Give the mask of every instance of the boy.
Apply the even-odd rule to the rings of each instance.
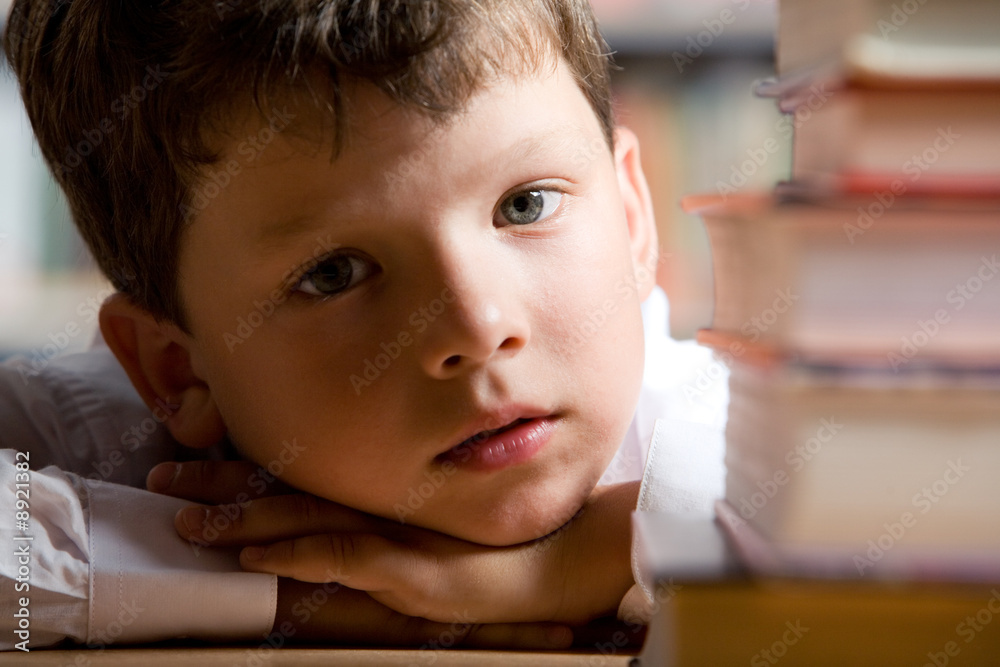
[[[347,587],[350,605],[371,609],[370,599],[400,613],[446,624],[464,615],[473,623],[581,622],[614,613],[632,584],[629,515],[641,494],[637,469],[603,478],[613,459],[644,458],[621,447],[630,429],[650,431],[634,420],[643,376],[643,320],[639,305],[654,288],[657,235],[634,136],[612,124],[604,43],[584,2],[262,2],[181,2],[152,7],[101,3],[15,4],[6,42],[36,133],[98,262],[120,291],[101,309],[101,333],[143,400],[182,446],[207,449],[225,442],[300,492],[248,501],[246,464],[162,465],[151,471],[149,488],[211,503],[239,501],[239,510],[191,507],[177,514],[177,531],[196,546],[251,545],[239,555],[243,569]],[[702,503],[718,489],[718,465],[707,463],[708,479],[681,480],[647,471],[641,506]],[[120,637],[136,641],[199,631],[171,627],[173,616],[147,614]],[[294,614],[294,595],[262,595],[281,621]],[[702,364],[701,353],[660,346],[669,363]],[[93,550],[133,522],[124,519],[89,536]],[[351,639],[344,615],[316,635]],[[532,644],[564,646],[569,636],[557,627]],[[105,590],[120,606],[149,590],[147,582],[123,594]],[[205,634],[240,637],[258,618]],[[657,416],[687,410],[673,397],[653,409]],[[190,483],[195,470],[216,472],[214,483]],[[88,151],[66,152],[89,127]],[[145,495],[130,502],[175,509]],[[198,559],[220,558],[207,548],[194,550]]]

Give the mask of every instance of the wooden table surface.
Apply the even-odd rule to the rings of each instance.
[[[470,665],[481,667],[627,667],[637,652],[623,651],[616,655],[604,655],[595,651],[558,652],[473,651],[467,650],[411,650],[300,648],[265,649],[243,647],[239,648],[118,648],[101,651],[87,650],[34,650],[29,653],[11,652],[0,654],[0,665],[24,665],[48,667],[292,667],[346,666],[372,667],[380,665],[414,667],[456,667]]]

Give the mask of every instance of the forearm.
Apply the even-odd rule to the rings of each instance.
[[[195,548],[176,537],[170,520],[182,502],[122,485],[92,482],[53,467],[18,470],[12,449],[0,452],[0,497],[8,497],[12,520],[15,480],[21,480],[30,508],[26,529],[4,528],[0,534],[11,547],[0,560],[0,575],[11,594],[0,601],[5,638],[0,639],[0,649],[9,649],[27,637],[26,649],[55,644],[65,638],[97,648],[108,644],[150,641],[186,636],[230,641],[256,637],[271,627],[275,596],[272,577],[240,572],[235,553]],[[24,607],[28,616],[24,623],[16,615]],[[13,634],[14,629],[26,630],[23,636]]]

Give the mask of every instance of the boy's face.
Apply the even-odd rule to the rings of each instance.
[[[270,135],[258,121],[234,129],[221,158],[202,183],[209,202],[184,233],[179,282],[192,336],[185,341],[195,374],[205,382],[233,440],[244,454],[302,490],[369,512],[487,544],[512,544],[544,535],[568,520],[591,492],[624,436],[634,410],[642,374],[641,294],[634,281],[638,224],[627,220],[615,158],[608,152],[598,120],[564,64],[516,80],[508,79],[475,95],[468,108],[442,127],[399,107],[364,83],[351,91],[345,145],[338,157],[290,132]],[[240,168],[228,181],[220,175],[228,163]]]

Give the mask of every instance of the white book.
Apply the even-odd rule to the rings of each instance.
[[[995,82],[1000,80],[1000,2],[988,0],[780,0],[776,55],[778,73],[783,77],[811,76],[818,70],[831,70],[854,79],[904,82],[937,81]]]
[[[943,359],[950,363],[980,364],[985,357],[1000,360],[1000,199],[917,198],[880,192],[868,197],[842,197],[789,202],[767,195],[734,194],[720,197],[685,199],[685,209],[703,215],[713,256],[715,302],[712,329],[806,353],[831,356],[864,355],[895,369]]]

